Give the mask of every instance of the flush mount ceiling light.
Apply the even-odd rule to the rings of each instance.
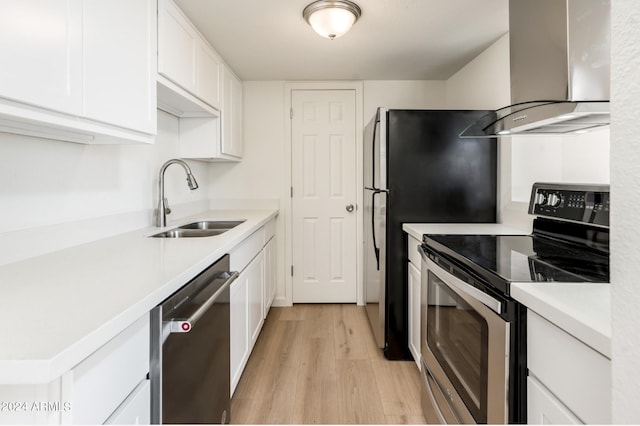
[[[347,0],[318,0],[306,6],[303,12],[303,16],[316,33],[332,40],[343,35],[348,31],[361,15],[361,8],[356,4]]]

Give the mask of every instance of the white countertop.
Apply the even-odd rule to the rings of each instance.
[[[511,283],[511,295],[517,300],[540,315],[602,354],[611,359],[611,300],[610,283],[554,283]]]
[[[115,336],[271,219],[277,215],[277,210],[212,210],[181,220],[178,225],[198,220],[219,220],[246,219],[244,223],[218,236],[180,239],[146,238],[151,234],[159,232],[159,228],[146,228],[98,241],[62,250],[0,267],[0,380],[0,384],[31,384],[46,383],[59,377]]]
[[[611,359],[611,307],[610,284],[574,283],[555,283],[511,283],[511,295],[517,300],[529,308],[583,342]],[[421,242],[423,234],[467,234],[512,235],[527,234],[531,232],[513,228],[500,224],[457,224],[403,224],[403,230]]]

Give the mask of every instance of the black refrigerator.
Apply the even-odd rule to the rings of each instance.
[[[387,359],[411,359],[408,343],[407,235],[402,230],[402,223],[495,223],[497,211],[497,142],[495,138],[458,138],[459,134],[471,123],[490,112],[479,110],[401,110],[378,108],[376,115],[365,128],[364,153],[364,279],[366,311],[377,343]]]

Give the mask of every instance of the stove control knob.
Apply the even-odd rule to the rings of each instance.
[[[547,205],[553,207],[557,207],[559,206],[561,202],[561,198],[556,194],[550,194],[547,201]]]
[[[535,204],[542,205],[544,205],[547,199],[546,195],[543,193],[537,193],[535,199]]]

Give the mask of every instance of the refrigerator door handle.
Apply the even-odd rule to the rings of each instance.
[[[388,193],[388,190],[383,190],[379,189],[371,188],[372,192],[372,209],[371,218],[372,234],[373,246],[376,259],[377,270],[380,271],[380,249],[377,244],[376,240],[375,213],[375,196],[381,193]]]
[[[375,187],[376,161],[375,160],[376,153],[375,151],[376,139],[376,130],[380,122],[379,117],[379,111],[378,109],[377,114],[376,120],[374,123],[371,142],[372,144],[372,183],[371,181],[372,187]]]

